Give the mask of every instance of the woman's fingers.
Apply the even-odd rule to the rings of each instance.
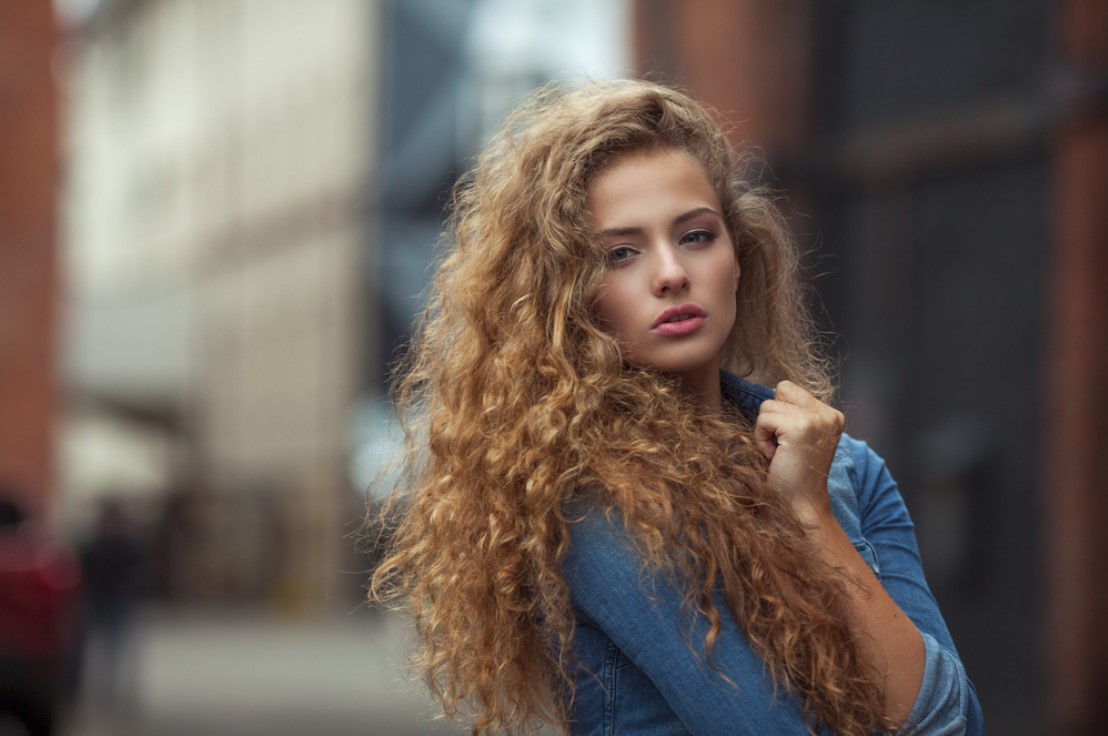
[[[773,420],[771,412],[766,411],[765,402],[754,427],[756,443],[759,449],[768,460],[772,461],[777,448],[777,423]]]
[[[843,413],[817,399],[808,391],[788,381],[783,381],[776,387],[776,398],[764,402],[755,428],[760,439],[772,433],[777,445],[791,441],[802,441],[808,444],[822,444],[829,439],[832,445],[837,444],[845,423]]]
[[[811,500],[820,501],[826,496],[826,479],[844,424],[843,414],[815,398],[811,393],[791,382],[785,381],[776,386],[776,398],[763,403],[755,428],[755,439],[759,447],[770,462],[769,473],[771,482],[782,492],[792,496],[807,497]]]

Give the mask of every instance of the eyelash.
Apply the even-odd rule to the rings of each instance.
[[[610,264],[617,265],[628,260],[636,253],[635,249],[628,246],[618,246],[607,251],[607,259]],[[625,251],[628,254],[623,258],[617,258],[616,253]]]
[[[691,236],[700,236],[696,243],[699,244],[705,244],[713,242],[716,237],[715,233],[709,230],[696,230],[685,234],[680,241],[682,243],[686,243],[688,238]]]

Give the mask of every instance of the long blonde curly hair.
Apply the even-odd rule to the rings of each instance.
[[[861,734],[885,727],[881,680],[860,654],[847,626],[843,578],[818,561],[797,518],[767,484],[767,462],[753,443],[751,425],[740,416],[711,417],[695,411],[672,378],[625,364],[616,341],[600,327],[593,307],[604,266],[585,201],[596,174],[632,151],[685,150],[701,162],[718,196],[742,268],[735,328],[724,349],[725,368],[768,385],[788,377],[826,399],[832,392],[797,277],[795,251],[773,201],[743,181],[743,166],[715,114],[683,93],[644,81],[593,83],[573,92],[547,87],[515,111],[453,192],[450,246],[432,283],[427,306],[395,385],[394,400],[407,430],[407,454],[397,502],[389,508],[391,546],[371,579],[370,599],[400,604],[414,619],[421,645],[414,659],[447,716],[471,718],[473,733],[527,733],[543,721],[566,725],[573,691],[573,615],[562,565],[571,538],[567,502],[584,496],[608,511],[618,510],[642,557],[656,570],[683,582],[686,604],[710,622],[703,650],[708,660],[723,623],[711,594],[722,589],[727,607],[778,685],[801,701],[811,728],[823,723],[839,733]]]

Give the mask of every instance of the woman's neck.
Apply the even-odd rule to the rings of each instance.
[[[720,362],[718,358],[695,370],[679,374],[678,377],[686,394],[692,399],[700,412],[708,414],[717,414],[721,411],[722,401],[722,394],[720,380]]]

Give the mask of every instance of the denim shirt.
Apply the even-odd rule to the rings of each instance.
[[[777,688],[726,608],[720,593],[715,600],[723,625],[708,666],[702,645],[708,622],[681,606],[682,592],[669,581],[645,572],[616,513],[611,521],[598,509],[580,508],[570,531],[570,545],[564,569],[577,622],[573,650],[578,666],[570,718],[574,736],[778,735],[807,733],[800,702]],[[925,666],[921,688],[903,733],[926,735],[982,734],[984,730],[980,706],[937,605],[925,582],[911,520],[900,494],[883,461],[863,443],[843,435],[827,481],[835,517],[884,588],[920,631],[925,647]],[[724,373],[722,378],[724,399],[733,401],[752,422],[771,391]]]

